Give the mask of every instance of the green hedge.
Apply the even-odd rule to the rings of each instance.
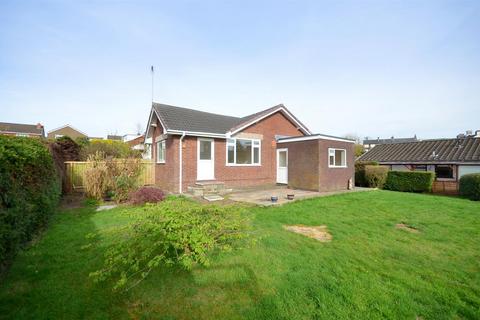
[[[388,173],[386,182],[384,186],[384,189],[407,192],[431,192],[433,182],[435,177],[435,173],[431,171],[389,171]]]
[[[368,187],[368,184],[365,175],[365,166],[378,166],[378,162],[372,161],[359,161],[355,162],[355,185],[357,186],[364,187]]]
[[[29,241],[38,229],[45,225],[58,203],[60,192],[60,184],[54,166],[52,157],[47,148],[39,139],[27,138],[0,136],[0,267],[4,266],[15,254],[22,245]]]
[[[472,200],[480,200],[480,173],[472,173],[474,174],[469,174],[465,175],[460,178],[459,187],[459,192],[461,196],[468,198]]]
[[[373,188],[383,188],[384,185],[386,181],[389,170],[389,168],[384,166],[372,165],[366,165],[364,171],[365,169],[365,178],[367,186]]]

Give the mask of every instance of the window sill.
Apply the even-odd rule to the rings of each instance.
[[[343,168],[349,168],[346,166],[330,166],[329,164],[328,168],[333,168],[331,169],[340,168],[340,169]]]
[[[261,167],[261,164],[226,164],[227,167]]]
[[[161,162],[156,162],[156,164],[165,164],[165,161]]]

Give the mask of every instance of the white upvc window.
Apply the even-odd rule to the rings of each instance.
[[[227,139],[226,148],[226,154],[227,166],[259,166],[261,163],[261,141],[257,139]]]
[[[159,163],[165,163],[166,157],[166,140],[161,140],[156,143],[156,162]]]
[[[328,150],[329,158],[329,167],[332,168],[345,168],[347,167],[346,160],[346,150],[344,149],[329,148]]]

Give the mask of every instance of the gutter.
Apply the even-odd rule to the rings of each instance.
[[[186,133],[184,130],[179,141],[179,193],[182,194],[183,192],[182,181],[183,183],[183,163],[182,154],[183,152],[182,147],[182,143]]]

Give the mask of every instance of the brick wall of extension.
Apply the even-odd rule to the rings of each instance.
[[[243,130],[240,134],[251,134],[262,135],[261,142],[261,166],[226,166],[226,139],[214,139],[215,181],[224,182],[227,187],[242,187],[266,185],[272,185],[276,183],[276,148],[275,135],[294,136],[299,136],[304,134],[281,113],[276,113]],[[166,143],[166,159],[165,164],[157,164],[155,169],[156,185],[169,191],[178,192],[179,188],[179,144],[180,136],[174,135],[167,138]],[[194,185],[197,180],[197,137],[187,136],[183,140],[182,147],[183,177],[182,177],[184,193],[188,186]],[[158,137],[163,133],[161,124],[157,121],[157,125],[154,131],[153,137]],[[153,155],[157,154],[155,142],[152,149]]]

